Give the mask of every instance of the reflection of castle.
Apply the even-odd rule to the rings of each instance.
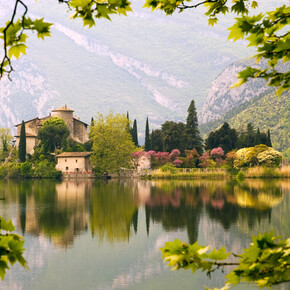
[[[34,147],[38,145],[39,140],[37,138],[38,131],[41,127],[44,121],[50,118],[51,116],[58,117],[64,120],[70,132],[70,137],[74,140],[80,143],[84,143],[88,141],[87,130],[87,124],[79,120],[79,118],[74,117],[73,114],[74,111],[70,109],[65,106],[58,109],[54,109],[50,115],[42,118],[35,118],[25,122],[26,140],[26,152],[32,155],[34,151]],[[17,129],[16,140],[16,148],[18,148],[19,144],[21,126],[21,122],[20,124],[15,125]]]
[[[88,190],[92,187],[92,182],[88,180],[79,182],[65,181],[59,184],[54,185],[55,191],[51,191],[51,189],[46,192],[45,187],[41,193],[43,198],[49,200],[44,209],[39,209],[39,205],[43,202],[38,200],[38,195],[28,195],[25,193],[19,193],[19,213],[17,219],[17,224],[19,228],[21,228],[23,234],[42,235],[50,237],[55,245],[61,247],[66,247],[71,244],[72,244],[75,237],[88,228],[88,216],[86,199]]]

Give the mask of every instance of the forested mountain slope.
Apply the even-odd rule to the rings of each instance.
[[[207,123],[200,126],[201,133],[204,135],[215,129],[225,122],[228,122],[234,129],[243,130],[246,128],[247,124],[251,122],[257,129],[258,126],[260,130],[265,132],[270,128],[272,143],[274,148],[280,151],[285,151],[289,146],[290,138],[290,92],[288,91],[283,94],[279,97],[275,96],[275,92],[273,91],[266,93],[266,92],[239,106],[227,112],[224,117]]]

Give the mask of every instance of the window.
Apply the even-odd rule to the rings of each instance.
[[[67,159],[65,159],[65,162],[67,162]]]
[[[77,158],[76,161],[77,162],[78,162]]]
[[[66,167],[66,171],[68,171],[68,169],[70,168]]]

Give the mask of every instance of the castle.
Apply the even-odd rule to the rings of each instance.
[[[37,137],[38,131],[41,127],[44,121],[48,119],[53,116],[54,117],[58,117],[64,120],[70,132],[70,138],[80,143],[84,143],[88,141],[88,135],[87,130],[88,124],[85,123],[74,117],[73,114],[74,110],[69,109],[66,105],[58,109],[54,109],[50,115],[42,118],[37,117],[31,120],[25,122],[26,140],[26,151],[29,155],[34,153],[34,147],[38,145],[39,141]],[[16,125],[17,131],[16,136],[16,147],[18,150],[20,135],[21,127],[21,123]]]

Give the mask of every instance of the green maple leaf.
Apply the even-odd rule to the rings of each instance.
[[[26,50],[27,46],[25,44],[21,43],[19,44],[17,44],[11,47],[10,48],[8,52],[8,55],[10,59],[13,55],[17,59],[19,58],[21,54],[26,54]]]

